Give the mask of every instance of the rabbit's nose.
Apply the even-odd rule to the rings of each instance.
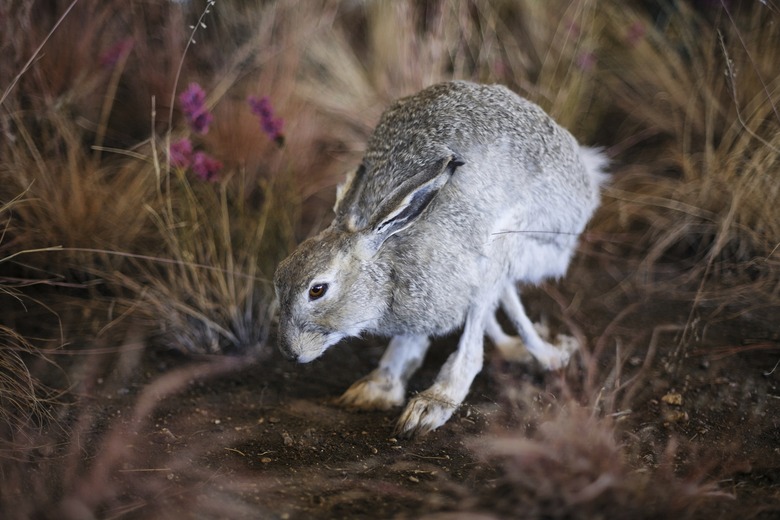
[[[290,324],[287,320],[280,319],[276,331],[278,349],[285,359],[291,361],[295,361],[297,356],[293,353],[292,342],[290,336],[291,329]]]
[[[279,337],[278,346],[279,350],[286,359],[290,361],[296,361],[298,356],[293,352],[291,347],[289,343],[285,341],[283,337]]]

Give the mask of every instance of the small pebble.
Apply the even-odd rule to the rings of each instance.
[[[681,394],[672,392],[664,395],[661,399],[664,403],[675,406],[681,406],[683,400]]]

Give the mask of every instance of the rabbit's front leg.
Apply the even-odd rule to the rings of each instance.
[[[488,310],[483,308],[475,308],[468,313],[465,326],[456,351],[451,354],[443,366],[432,386],[411,399],[398,421],[395,433],[402,436],[413,436],[435,430],[446,422],[465,399],[473,380],[482,368],[483,360],[483,337]]]
[[[394,336],[391,341],[381,359],[378,367],[366,376],[354,383],[338,400],[338,404],[346,407],[367,410],[385,410],[402,405],[405,401],[406,384],[411,376],[421,365],[430,343],[426,336]]]
[[[561,344],[560,348],[554,346],[542,339],[534,325],[526,314],[514,284],[510,283],[506,286],[501,299],[501,305],[516,327],[529,352],[534,356],[545,369],[554,370],[566,366],[571,355],[579,347],[577,342],[573,337],[561,335],[557,340]]]

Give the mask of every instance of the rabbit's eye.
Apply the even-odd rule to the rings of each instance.
[[[309,292],[309,300],[316,300],[324,296],[328,288],[328,284],[315,284],[310,287]]]

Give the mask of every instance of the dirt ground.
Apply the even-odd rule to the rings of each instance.
[[[656,283],[639,285],[617,271],[592,280],[593,269],[575,266],[568,280],[545,291],[531,290],[528,299],[532,314],[563,315],[589,339],[588,354],[575,359],[565,374],[542,373],[535,366],[506,361],[488,344],[483,369],[464,404],[444,427],[418,440],[393,437],[394,422],[399,412],[351,412],[332,403],[352,382],[373,369],[383,351],[381,339],[370,338],[331,348],[321,359],[305,366],[287,362],[273,349],[251,365],[239,360],[227,368],[197,373],[202,362],[168,352],[150,350],[126,379],[99,379],[90,391],[101,428],[87,428],[96,441],[81,440],[88,461],[81,473],[87,488],[105,479],[114,483],[115,504],[104,509],[105,517],[142,518],[208,518],[471,518],[481,514],[486,518],[589,518],[574,505],[555,514],[529,506],[509,516],[504,501],[527,490],[513,488],[507,477],[520,464],[482,456],[494,437],[510,434],[522,439],[530,402],[580,403],[615,422],[615,435],[632,472],[649,472],[651,487],[665,455],[673,461],[672,475],[710,485],[710,491],[698,505],[681,509],[680,518],[780,518],[780,424],[779,309],[759,305],[747,310],[744,303],[732,307],[701,302],[692,311],[690,295],[659,296]],[[436,342],[424,366],[410,383],[412,394],[428,386],[454,343],[450,337]],[[115,458],[100,453],[113,450],[110,432],[117,424],[128,427]],[[612,404],[606,404],[610,384],[639,376]],[[620,502],[606,500],[600,509],[600,518],[624,518]],[[609,372],[616,359],[624,360],[622,373]],[[589,388],[603,390],[601,397],[589,392],[588,372],[594,374]],[[573,302],[562,312],[554,299]],[[662,491],[653,501],[676,500]],[[170,378],[177,372],[184,374],[185,383]],[[146,409],[143,401],[151,395],[155,403]],[[646,518],[665,517],[647,510]],[[64,511],[62,503],[51,511]]]

